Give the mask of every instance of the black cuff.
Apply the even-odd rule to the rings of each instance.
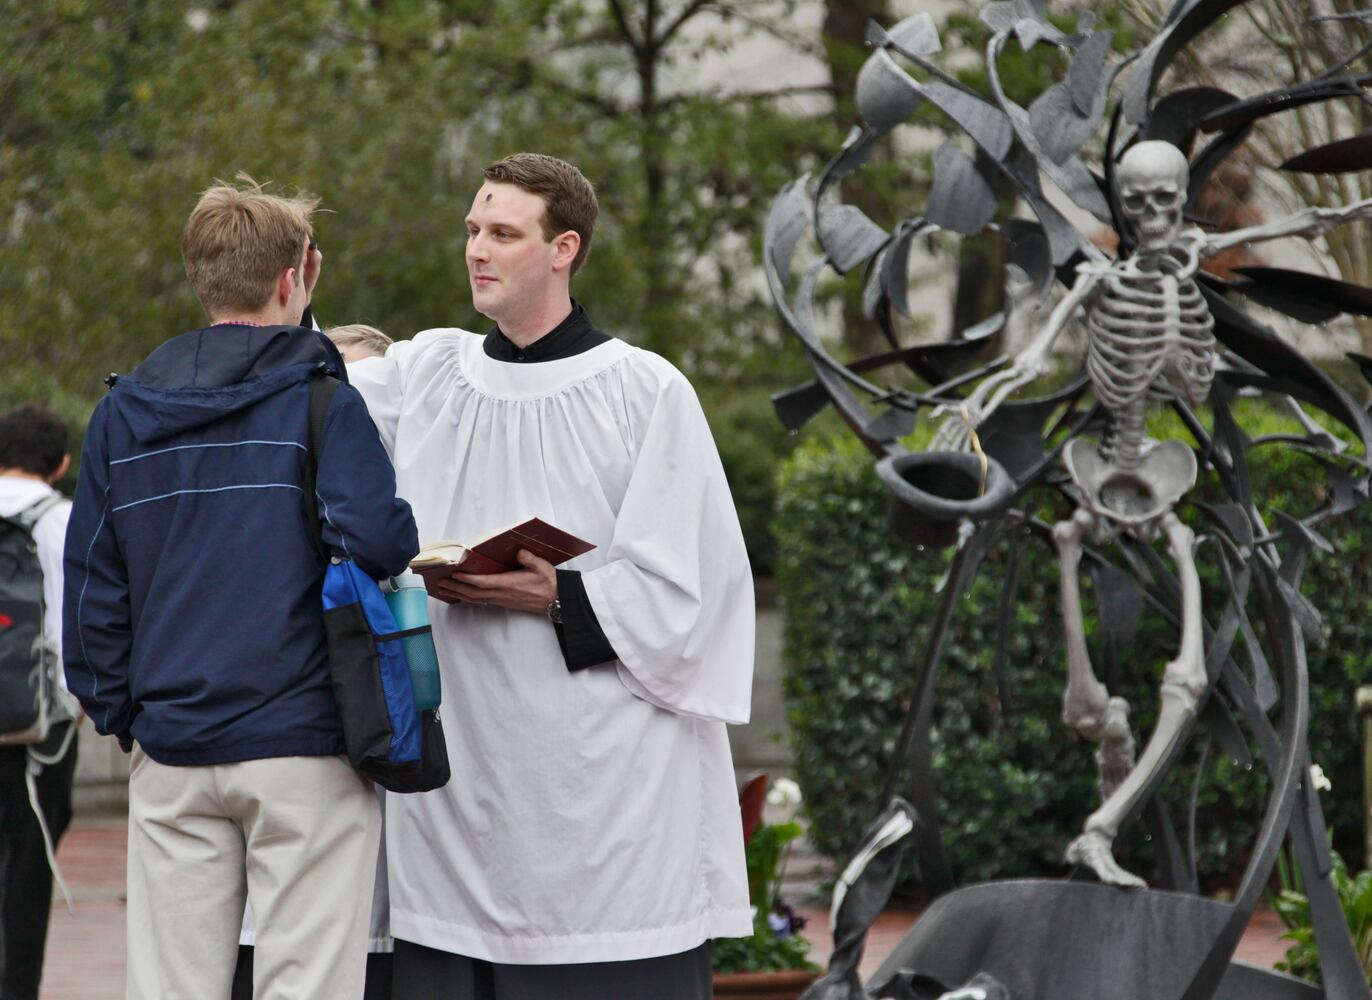
[[[579,571],[558,569],[557,574],[557,587],[563,622],[553,624],[568,671],[576,671],[596,665],[617,660],[618,656],[600,626],[588,597]]]

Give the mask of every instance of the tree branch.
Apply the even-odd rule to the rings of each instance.
[[[711,6],[712,0],[692,0],[665,27],[652,43],[657,48],[663,48],[677,32],[683,26],[706,7]]]
[[[607,28],[597,31],[593,31],[581,36],[562,39],[549,47],[548,51],[553,52],[569,51],[582,48],[589,48],[603,46],[615,46],[624,40],[622,35],[612,29]]]
[[[621,0],[608,0],[613,17],[619,29],[621,35],[628,43],[630,47],[636,54],[641,51],[643,44],[636,35],[629,21]]]
[[[565,81],[559,79],[558,86],[564,90],[575,102],[594,109],[608,118],[617,118],[629,115],[633,112],[630,107],[622,105],[604,95],[591,91],[568,86]]]
[[[708,3],[721,18],[736,18],[750,28],[768,35],[782,42],[798,52],[819,59],[825,59],[826,55],[823,45],[816,40],[787,30],[782,26],[744,11],[745,4],[732,5],[715,2]]]
[[[713,104],[739,104],[749,102],[759,102],[788,97],[815,94],[832,96],[833,88],[831,83],[789,86],[766,91],[746,91],[727,94],[682,93],[661,100],[660,106],[665,107],[679,106],[694,100],[707,100]]]

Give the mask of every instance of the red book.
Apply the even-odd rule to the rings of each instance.
[[[559,529],[538,518],[531,518],[469,546],[448,539],[424,545],[410,564],[411,570],[424,576],[449,577],[455,572],[474,574],[493,574],[522,568],[517,559],[517,554],[522,548],[555,565],[594,549],[595,545]]]

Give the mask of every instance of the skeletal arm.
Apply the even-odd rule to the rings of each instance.
[[[1313,239],[1342,224],[1372,218],[1372,197],[1344,206],[1323,208],[1317,207],[1307,208],[1284,218],[1261,225],[1205,236],[1201,252],[1206,256],[1214,256],[1235,246],[1273,240],[1292,236]]]
[[[1093,292],[1104,273],[1098,265],[1084,264],[1079,268],[1077,280],[1066,296],[1056,305],[1047,322],[1010,366],[987,377],[963,402],[946,404],[934,411],[934,415],[948,417],[938,431],[933,446],[933,450],[964,450],[970,447],[970,431],[981,424],[1014,392],[1046,373],[1048,358],[1053,344],[1072,317]]]

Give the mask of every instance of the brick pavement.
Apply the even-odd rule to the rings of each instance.
[[[123,996],[125,913],[124,901],[126,828],[122,821],[81,822],[64,837],[59,850],[59,862],[74,899],[74,913],[69,913],[60,899],[54,904],[41,1000],[118,1000]],[[1285,953],[1280,921],[1269,911],[1257,912],[1235,955],[1238,959],[1269,967]],[[915,912],[894,910],[882,914],[872,930],[862,965],[863,975],[873,973],[918,916]],[[810,908],[801,911],[811,918],[805,932],[815,945],[811,957],[823,966],[831,950],[826,909]]]
[[[121,820],[99,823],[81,821],[66,833],[59,846],[58,863],[73,898],[73,913],[58,896],[51,918],[41,996],[40,1000],[118,1000],[124,996],[125,962],[125,924],[126,826]]]

